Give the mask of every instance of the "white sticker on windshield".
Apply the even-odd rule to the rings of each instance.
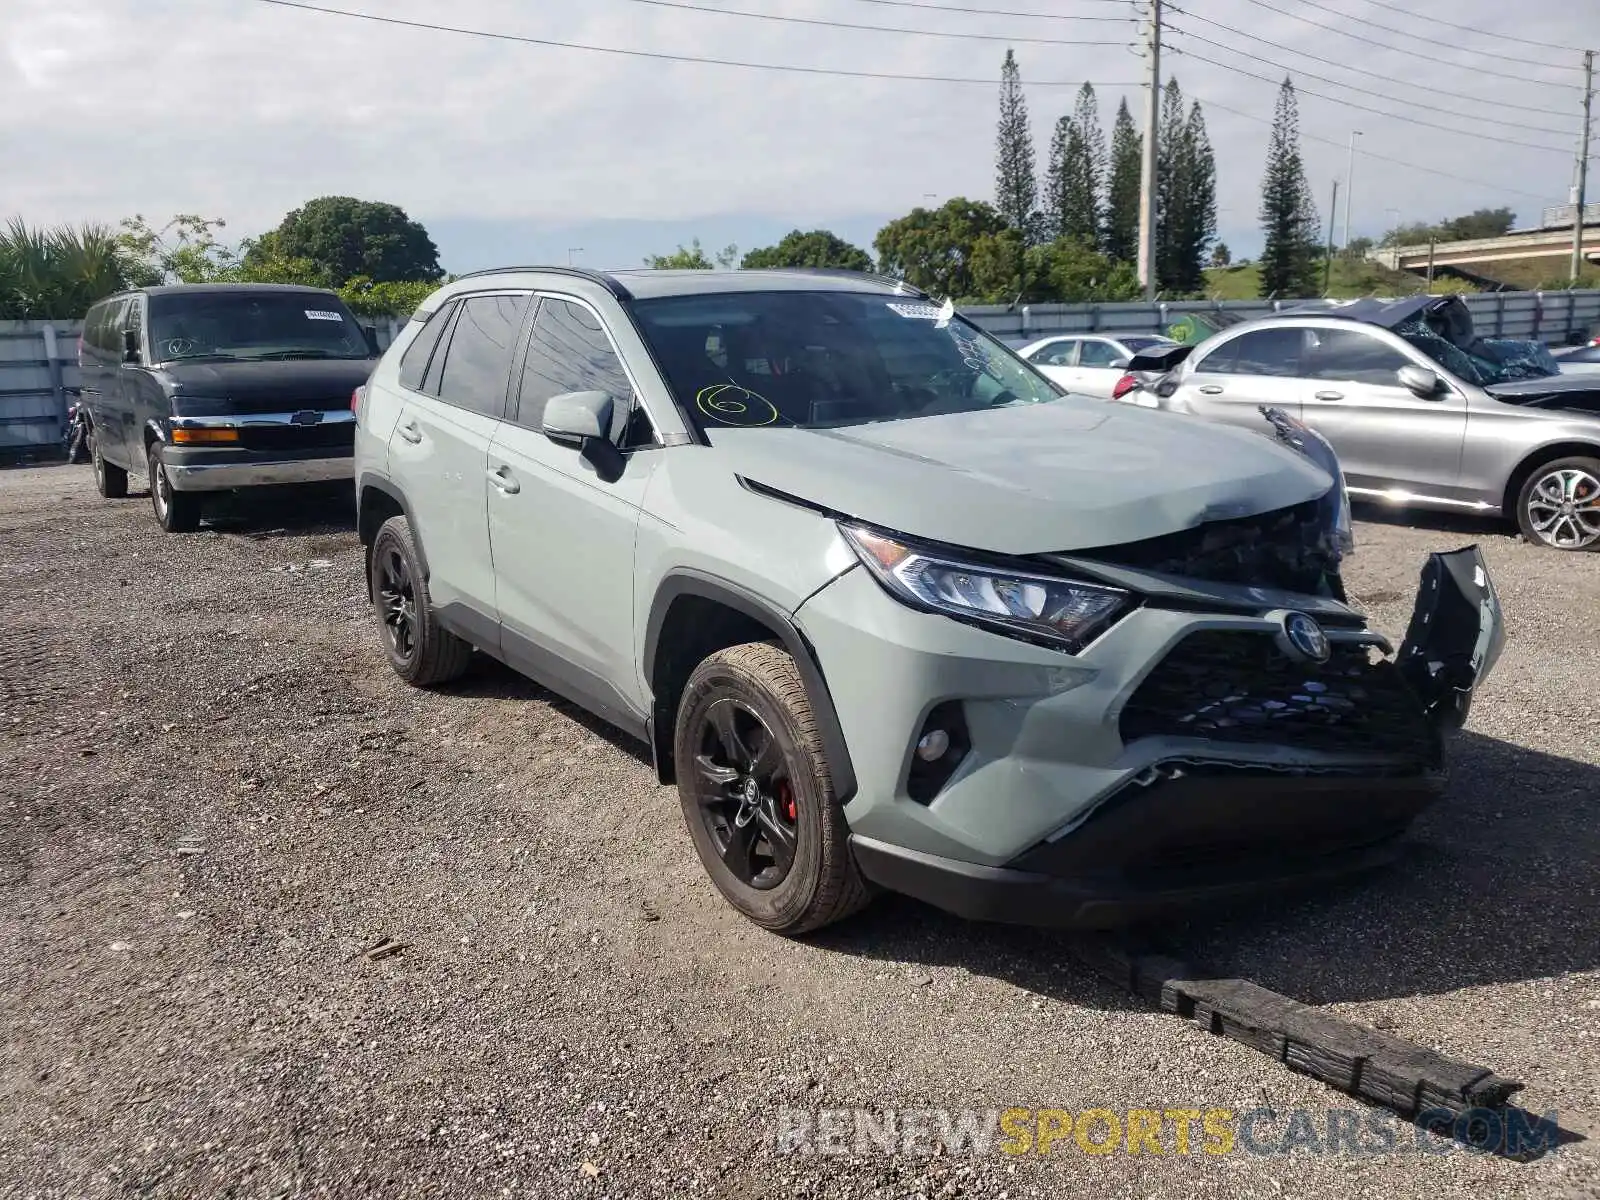
[[[334,311],[316,310],[304,310],[307,318],[311,320],[331,321],[343,323],[343,316],[339,313]]]
[[[887,307],[903,317],[911,319],[920,319],[937,321],[940,317],[940,311],[938,307],[930,304],[888,302]]]

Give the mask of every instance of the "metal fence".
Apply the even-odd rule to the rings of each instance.
[[[67,407],[78,388],[77,344],[82,322],[0,322],[0,454],[11,456],[54,450],[62,435]],[[1185,301],[1165,303],[1119,303],[1076,305],[1042,304],[1009,309],[992,306],[969,307],[963,313],[993,334],[1013,341],[1050,334],[1104,331],[1163,333],[1188,314],[1223,311],[1249,318],[1308,302],[1292,301]],[[1477,329],[1484,336],[1534,338],[1558,345],[1573,335],[1588,335],[1600,322],[1600,290],[1549,293],[1503,292],[1464,295]],[[373,321],[380,346],[388,346],[404,322],[381,319]]]

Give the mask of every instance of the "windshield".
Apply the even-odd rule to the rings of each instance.
[[[151,295],[149,302],[149,320],[153,362],[193,359],[251,361],[278,358],[320,358],[363,359],[371,356],[362,329],[336,296],[314,293],[264,292],[200,292]]]
[[[1485,339],[1470,336],[1470,328],[1463,332],[1452,327],[1446,318],[1429,314],[1410,319],[1397,326],[1394,331],[1433,361],[1463,380],[1481,387],[1520,380],[1544,378],[1559,374],[1560,364],[1541,342],[1515,339]]]
[[[795,291],[682,296],[638,301],[632,306],[642,334],[673,390],[703,428],[777,426],[813,428],[971,411],[1055,400],[1063,393],[994,338],[958,317],[943,321],[938,305],[887,294]]]

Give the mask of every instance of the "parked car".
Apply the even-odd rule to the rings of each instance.
[[[173,533],[197,528],[205,495],[231,489],[351,479],[353,435],[352,395],[372,369],[378,350],[373,330],[360,325],[343,301],[331,291],[280,285],[210,284],[151,287],[110,296],[89,308],[78,350],[83,402],[90,424],[90,453],[99,494],[112,499],[127,496],[130,475],[147,478],[156,517],[163,528]]]
[[[1135,334],[1086,334],[1082,335],[1056,335],[1037,340],[1024,346],[1019,353],[1048,377],[1075,392],[1104,399],[1112,398],[1114,388],[1135,355],[1177,344],[1171,339],[1157,335]]]
[[[1141,386],[1124,388],[1120,400],[1235,424],[1254,425],[1261,404],[1280,406],[1326,437],[1342,461],[1352,496],[1358,499],[1441,510],[1501,514],[1516,521],[1528,541],[1565,551],[1600,548],[1600,375],[1567,374],[1541,343],[1476,337],[1468,310],[1458,297],[1420,297],[1397,301],[1357,301],[1336,307],[1283,313],[1239,324],[1195,347],[1137,357],[1130,366]]]
[[[378,364],[358,406],[355,486],[376,628],[394,672],[413,686],[440,685],[464,673],[475,648],[506,662],[647,742],[661,782],[676,783],[690,837],[710,878],[734,907],[761,926],[793,935],[856,911],[879,886],[973,917],[1086,927],[1361,868],[1378,861],[1440,786],[1444,739],[1500,650],[1500,612],[1477,550],[1429,559],[1412,639],[1398,653],[1343,600],[1338,567],[1348,545],[1348,505],[1327,443],[1285,413],[1238,430],[1067,395],[979,328],[916,292],[868,276],[791,271],[600,273],[546,267],[481,273],[453,281],[426,300]]]

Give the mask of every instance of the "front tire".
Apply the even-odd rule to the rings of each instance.
[[[89,435],[90,454],[97,490],[102,497],[110,499],[126,498],[128,491],[128,479],[126,470],[107,461],[102,453],[98,431],[91,427]]]
[[[1600,549],[1600,459],[1579,456],[1560,459],[1540,466],[1531,473],[1519,491],[1516,516],[1520,530],[1528,541],[1548,548],[1570,551],[1591,551]]]
[[[198,528],[201,517],[201,500],[198,494],[174,490],[164,464],[162,443],[156,442],[149,447],[148,454],[149,489],[156,518],[162,529],[170,533],[192,532]]]
[[[691,839],[713,883],[732,906],[761,927],[787,936],[808,933],[856,912],[870,900],[870,893],[857,868],[812,709],[794,661],[782,648],[769,643],[750,643],[724,649],[708,657],[691,673],[679,705],[674,738],[680,800]]]
[[[386,656],[397,675],[414,687],[432,687],[455,680],[467,670],[473,652],[472,646],[441,627],[428,595],[423,568],[407,518],[396,515],[385,522],[376,534],[368,558],[369,596],[380,626]]]

